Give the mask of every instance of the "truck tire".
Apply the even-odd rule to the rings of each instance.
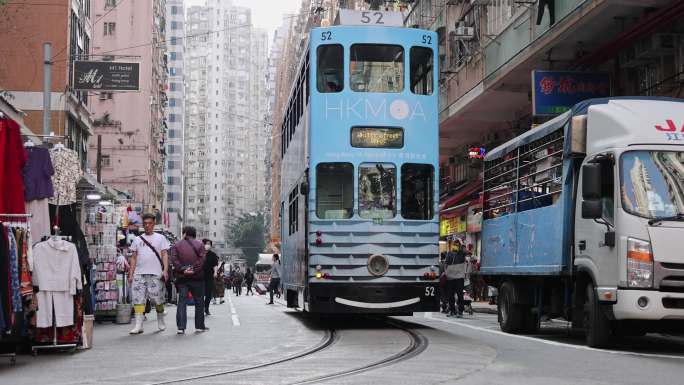
[[[531,307],[526,307],[523,309],[524,321],[524,333],[529,334],[534,334],[538,333],[539,329],[539,320],[537,314],[533,313]]]
[[[514,285],[509,281],[503,283],[499,289],[499,294],[497,302],[497,309],[499,322],[501,330],[507,333],[519,333],[523,331],[525,326],[524,324],[525,318],[523,306],[515,304],[514,299]]]
[[[586,342],[589,347],[600,348],[607,347],[610,339],[610,322],[600,307],[594,286],[591,282],[587,284],[585,292],[584,313],[584,325],[586,332]]]

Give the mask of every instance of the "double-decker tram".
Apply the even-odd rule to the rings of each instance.
[[[280,214],[283,273],[282,282],[288,307],[296,307],[312,313],[355,313],[396,315],[438,310],[438,118],[437,34],[430,31],[400,27],[374,26],[334,26],[314,29],[309,34],[306,54],[302,56],[281,127],[282,143]]]

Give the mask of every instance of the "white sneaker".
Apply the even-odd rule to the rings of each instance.
[[[157,313],[157,320],[158,328],[160,331],[164,331],[166,328],[165,322],[164,317],[165,319],[165,313]]]
[[[143,328],[144,316],[141,314],[135,314],[135,327],[128,333],[131,334],[140,334],[144,332]]]

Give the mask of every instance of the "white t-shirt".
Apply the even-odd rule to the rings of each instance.
[[[154,234],[149,236],[145,234],[141,235],[134,240],[130,248],[132,252],[137,252],[137,260],[135,270],[135,275],[150,274],[160,276],[162,275],[162,267],[153,250],[142,241],[139,237],[144,237],[157,251],[162,258],[162,251],[168,250],[170,248],[170,244],[166,237],[155,232]]]

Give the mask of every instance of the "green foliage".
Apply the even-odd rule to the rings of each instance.
[[[231,227],[229,231],[232,243],[236,247],[242,249],[248,265],[253,266],[258,259],[258,254],[264,249],[265,245],[264,235],[265,231],[263,214],[255,215],[244,215]]]

